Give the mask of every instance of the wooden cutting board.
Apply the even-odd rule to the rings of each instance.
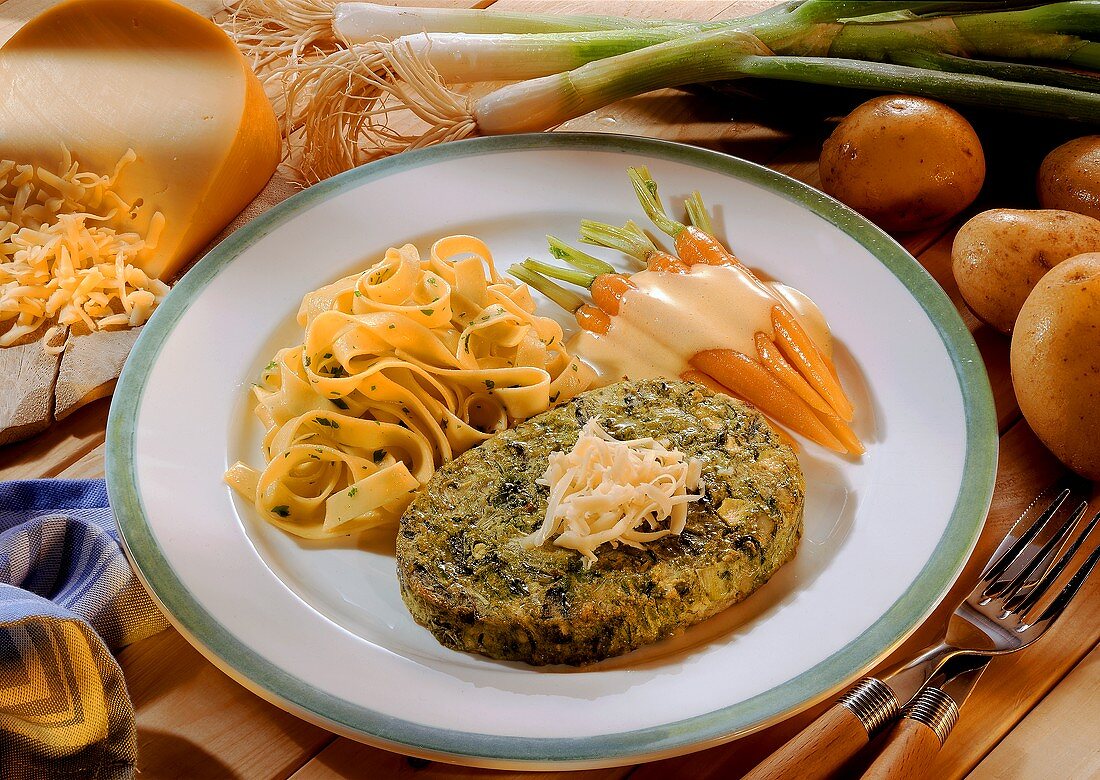
[[[60,354],[48,354],[41,338],[24,344],[0,349],[0,376],[4,377],[4,391],[0,396],[0,445],[28,438],[47,428],[55,420],[62,419],[81,406],[111,393],[126,357],[140,330],[134,329],[78,335],[66,333],[57,340],[65,339],[65,351]]]

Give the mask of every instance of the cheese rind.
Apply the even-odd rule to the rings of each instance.
[[[0,157],[55,169],[66,147],[84,169],[107,170],[131,147],[138,155],[115,186],[122,199],[140,204],[131,228],[146,235],[156,212],[164,214],[165,226],[155,249],[145,251],[138,264],[152,277],[168,278],[218,234],[264,186],[279,162],[279,134],[275,115],[257,79],[229,38],[212,22],[167,0],[70,0],[38,16],[14,35],[0,50]]]

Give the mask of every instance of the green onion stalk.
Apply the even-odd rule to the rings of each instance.
[[[890,53],[890,61],[898,64],[921,68],[986,76],[1003,81],[1017,81],[1091,92],[1100,92],[1100,77],[1054,67],[1023,63],[971,59],[941,52],[903,50]]]
[[[336,0],[238,0],[230,5],[232,12],[225,26],[232,33],[236,30],[266,30],[283,38],[306,37],[299,49],[394,40],[402,36],[420,33],[459,33],[482,34],[584,32],[606,30],[643,29],[670,25],[671,20],[649,20],[607,15],[562,15],[477,9],[395,6],[364,2],[340,2]],[[913,2],[886,0],[874,2],[815,0],[789,0],[749,17],[757,21],[793,14],[803,23],[832,22],[863,17],[890,18],[891,14],[903,13],[915,16],[934,16],[957,12],[968,4],[957,2]],[[1032,4],[1022,0],[998,0],[983,4],[990,8],[1004,8]],[[699,32],[715,24],[683,20]]]
[[[448,90],[435,92],[421,104],[422,97],[395,85],[395,90],[419,115],[434,114],[441,126],[466,128],[461,137],[541,131],[624,98],[661,88],[747,77],[786,80],[871,90],[907,92],[969,105],[990,106],[1041,115],[1100,121],[1100,95],[1092,92],[1018,82],[1003,81],[984,75],[936,71],[894,64],[835,58],[772,55],[760,39],[745,32],[716,29],[588,63],[572,70],[512,84],[475,100]],[[416,59],[410,52],[393,51],[399,69],[409,71]],[[375,147],[390,153],[401,151],[400,144],[386,148],[385,139],[375,139]]]
[[[739,77],[742,64],[750,55],[768,56],[770,52],[759,39],[748,33],[729,30],[719,30],[697,34],[591,62],[569,71],[509,85],[467,104],[468,115],[473,118],[482,134],[490,135],[544,130],[624,98],[663,88]]]
[[[713,81],[760,78],[891,92],[908,92],[954,102],[1087,121],[1100,121],[1095,71],[1100,66],[1100,0],[1077,0],[1019,9],[1013,1],[985,4],[978,13],[972,3],[806,1],[787,3],[743,19],[696,23],[639,23],[627,28],[613,17],[546,17],[474,11],[416,9],[427,32],[405,35],[392,42],[357,43],[283,68],[284,135],[297,140],[303,180],[312,181],[389,154],[434,143],[473,136],[544,130],[620,99],[656,89]],[[520,79],[475,100],[449,88],[454,83]],[[414,115],[413,129],[400,128],[394,117],[403,111]],[[549,32],[551,21],[583,29]],[[1062,63],[1080,73],[1035,61]],[[534,32],[515,32],[521,22]]]
[[[805,26],[834,22],[842,16],[851,17],[916,6],[951,6],[959,3],[865,2],[829,2],[825,0],[789,0],[743,19],[706,22],[683,20],[647,20],[595,15],[557,15],[475,9],[400,7],[364,2],[338,2],[334,0],[237,0],[222,24],[265,83],[282,84],[290,70],[315,57],[365,44],[386,43],[407,38],[426,53],[433,46],[439,51],[430,61],[449,82],[530,78],[578,66],[590,60],[650,45],[681,35],[723,28],[752,30],[766,24]],[[537,39],[488,40],[480,36],[539,35],[569,34],[546,42],[546,51],[535,70],[522,70],[524,56],[541,48]],[[571,36],[598,32],[624,33],[606,40]],[[664,30],[655,37],[644,35],[646,30]],[[346,57],[329,64],[338,68]],[[480,69],[467,60],[481,61]]]
[[[975,12],[976,3],[874,2],[819,0],[785,3],[742,19],[701,22],[581,15],[561,16],[474,9],[392,7],[359,2],[337,3],[332,0],[240,0],[225,27],[249,50],[270,58],[272,49],[256,48],[256,33],[243,40],[241,30],[279,29],[305,37],[296,44],[297,54],[309,48],[407,40],[423,50],[438,48],[431,62],[449,81],[514,79],[507,66],[533,68],[521,59],[546,57],[540,76],[559,71],[567,55],[570,68],[633,48],[713,29],[733,29],[754,33],[779,54],[885,60],[888,51],[913,48],[976,56],[1060,60],[1083,67],[1095,67],[1098,47],[1090,39],[1100,33],[1100,1],[1088,0],[1054,3],[1018,10],[1001,10],[1021,3],[983,3],[981,12]],[[503,56],[487,57],[481,49],[494,44]],[[480,59],[486,66],[479,74],[467,61]],[[456,73],[447,71],[448,60],[456,60]]]
[[[856,19],[843,22],[821,21],[822,15],[802,12],[828,6],[832,15],[855,3],[829,3],[811,2],[779,14],[761,14],[741,19],[695,24],[669,24],[642,29],[510,34],[420,33],[404,36],[396,40],[427,60],[447,83],[525,79],[549,75],[600,59],[711,30],[734,30],[754,34],[776,54],[886,61],[900,51],[974,59],[1049,60],[1084,69],[1100,69],[1100,45],[1087,36],[1100,37],[1100,0],[1078,0],[1019,10],[962,14],[954,17],[914,18],[868,23]]]
[[[891,64],[829,58],[778,57],[756,58],[741,64],[741,76],[887,92],[917,94],[944,101],[1035,115],[1089,122],[1100,122],[1100,93],[1028,83],[1005,81],[987,76],[964,73],[929,71],[925,69]]]
[[[673,24],[676,20],[648,20],[606,15],[560,15],[475,9],[395,6],[364,2],[339,2],[335,0],[237,0],[230,5],[231,12],[222,25],[248,55],[265,54],[273,42],[292,45],[296,39],[299,52],[312,48],[330,50],[338,46],[394,40],[406,35],[423,33],[507,34],[512,33],[567,33],[655,28]],[[793,0],[754,15],[759,18],[784,14],[801,5]],[[908,5],[904,3],[885,2],[876,4],[892,8]],[[705,23],[683,20],[687,24],[698,27]]]

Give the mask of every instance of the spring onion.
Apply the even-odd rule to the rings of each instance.
[[[809,23],[797,13],[696,24],[657,25],[643,30],[600,30],[567,34],[552,32],[509,34],[420,33],[396,40],[427,60],[448,83],[534,78],[561,72],[596,60],[710,30],[737,30],[753,34],[777,54],[886,61],[895,53],[943,54],[966,58],[1037,59],[1060,61],[1077,67],[1100,69],[1100,45],[1079,36],[1086,34],[1100,35],[1100,2],[1061,3],[1023,10],[963,14],[948,18],[917,18],[871,23],[857,20],[843,24],[816,21],[820,16],[811,16]],[[1074,6],[1076,16],[1062,6]],[[933,60],[925,60],[924,68],[933,64]]]
[[[512,84],[473,101],[452,91],[433,93],[431,104],[420,104],[418,114],[427,105],[450,132],[462,124],[470,134],[503,134],[544,130],[615,101],[655,89],[701,82],[752,77],[885,91],[914,93],[965,104],[984,105],[1029,113],[1083,120],[1100,120],[1100,95],[1092,92],[1001,80],[983,75],[937,71],[901,65],[840,58],[771,55],[758,37],[731,30],[717,30],[677,39],[588,63],[574,70]],[[412,60],[400,63],[404,71],[415,67]]]
[[[953,2],[858,2],[854,0],[790,1],[744,19],[703,22],[647,21],[585,16],[561,17],[459,9],[396,9],[364,3],[333,4],[330,0],[243,0],[235,12],[237,42],[269,71],[269,84],[277,84],[284,129],[302,179],[311,182],[378,157],[439,142],[472,136],[544,130],[619,99],[661,88],[746,78],[783,80],[881,91],[914,93],[954,102],[1087,121],[1100,121],[1100,81],[1092,71],[1100,70],[1100,0],[1075,0],[1036,6],[1014,0],[981,4]],[[515,83],[475,99],[450,89],[454,83],[520,79]],[[339,24],[352,17],[368,24],[365,33]],[[294,9],[276,18],[261,16],[279,5]],[[275,43],[263,41],[264,30],[280,32]],[[291,28],[305,32],[291,44]]]

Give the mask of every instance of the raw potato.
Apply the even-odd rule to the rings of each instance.
[[[1041,165],[1038,178],[1038,192],[1041,205],[1045,208],[1064,209],[1100,219],[1100,135],[1091,135],[1072,140],[1058,147],[1048,154]]]
[[[862,104],[840,123],[823,146],[819,162],[823,190],[848,205],[889,231],[910,231],[941,223],[960,213],[976,198],[985,178],[985,162],[981,144],[971,125],[956,111],[936,101],[910,96],[883,96]]]
[[[959,230],[952,247],[952,268],[959,288],[969,308],[981,319],[1004,333],[1010,332],[1028,295],[1041,278],[1052,268],[1070,257],[1088,252],[1100,252],[1100,220],[1067,211],[994,209],[974,216]]]
[[[1100,252],[1078,255],[1058,265],[1042,278],[1025,302],[1017,321],[1011,344],[1011,375],[1022,413],[1038,437],[1068,467],[1089,479],[1100,480]]]

